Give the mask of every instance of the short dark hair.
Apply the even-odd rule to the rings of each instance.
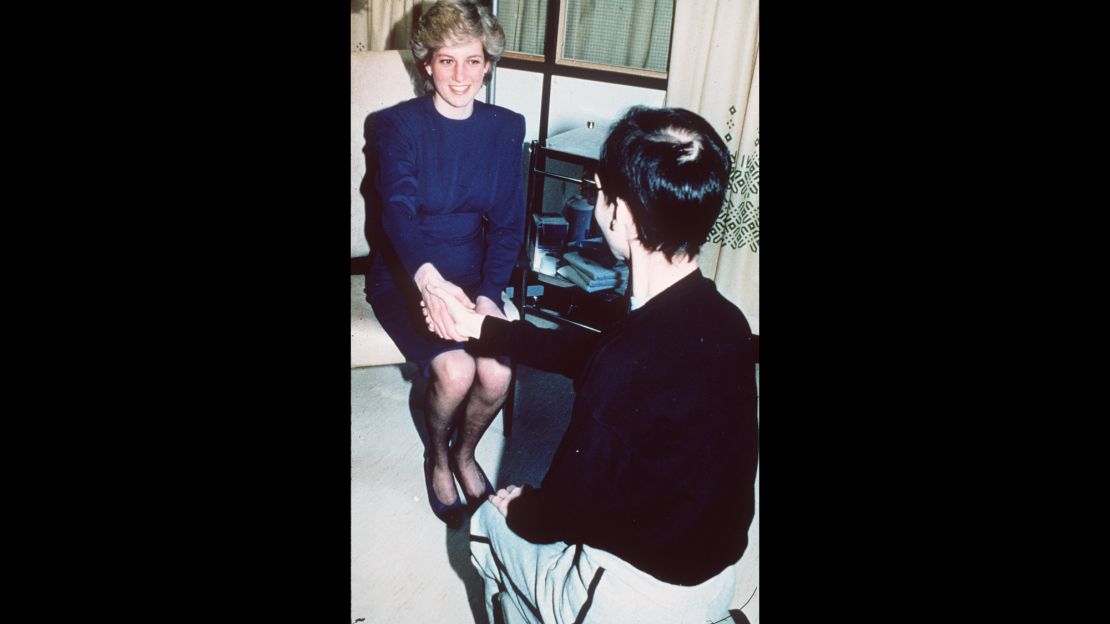
[[[669,262],[677,252],[694,258],[707,238],[720,212],[727,189],[731,164],[727,146],[710,124],[702,117],[686,109],[635,106],[629,109],[613,126],[601,149],[598,174],[607,204],[614,207],[617,198],[624,200],[632,214],[641,243],[649,250],[663,252]]]

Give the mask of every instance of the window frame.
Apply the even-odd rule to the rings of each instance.
[[[566,17],[570,1],[556,0],[559,7],[559,18],[557,26],[557,39],[555,63],[559,65],[588,68],[660,79],[667,81],[668,71],[661,72],[599,63],[566,58],[564,52],[566,40]],[[674,5],[672,1],[672,27],[668,42],[668,51],[667,66],[669,71],[670,45],[673,40],[673,19]],[[545,29],[545,45],[548,34]]]
[[[547,0],[547,10],[544,28],[544,56],[505,50],[496,67],[538,73],[543,75],[539,136],[541,142],[548,139],[548,120],[550,109],[552,76],[558,76],[666,91],[669,73],[607,65],[571,59],[563,59],[563,28],[566,19],[567,3],[563,0]],[[674,29],[673,22],[668,45],[668,72]]]

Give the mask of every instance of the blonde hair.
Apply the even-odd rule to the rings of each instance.
[[[458,44],[471,39],[478,39],[482,44],[486,60],[495,63],[499,61],[505,46],[505,35],[497,19],[486,6],[474,0],[440,0],[420,17],[418,25],[412,35],[410,47],[416,62],[421,67],[427,64],[437,49]],[[433,84],[428,77],[424,76],[426,90],[433,90]]]

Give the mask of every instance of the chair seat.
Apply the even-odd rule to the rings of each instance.
[[[405,363],[405,358],[377,320],[371,307],[365,298],[365,275],[351,275],[351,368]]]

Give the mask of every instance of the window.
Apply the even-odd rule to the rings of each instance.
[[[496,8],[499,19],[506,33],[506,57],[523,60],[552,62],[558,65],[583,67],[664,79],[666,75],[673,18],[674,0],[499,0]],[[554,38],[553,49],[547,50],[548,38]],[[549,27],[549,21],[553,21],[554,28]]]
[[[599,121],[612,116],[629,104],[662,105],[667,85],[667,76],[675,0],[496,0],[492,5],[506,36],[506,48],[498,65],[499,69],[512,70],[505,76],[513,83],[508,92],[523,112],[530,109],[536,113],[525,112],[532,129],[538,127],[538,134],[529,134],[542,141],[547,139],[549,130],[558,133],[589,120]],[[540,86],[534,108],[522,101],[532,97],[529,84]],[[542,84],[533,82],[523,75],[542,77]]]
[[[543,59],[546,26],[547,0],[501,0],[496,7],[497,16],[506,36],[506,56],[520,58],[539,57],[539,61]]]
[[[673,0],[567,0],[561,11],[561,38],[558,62],[613,66],[622,70],[640,70],[650,73],[666,75],[673,13]]]

